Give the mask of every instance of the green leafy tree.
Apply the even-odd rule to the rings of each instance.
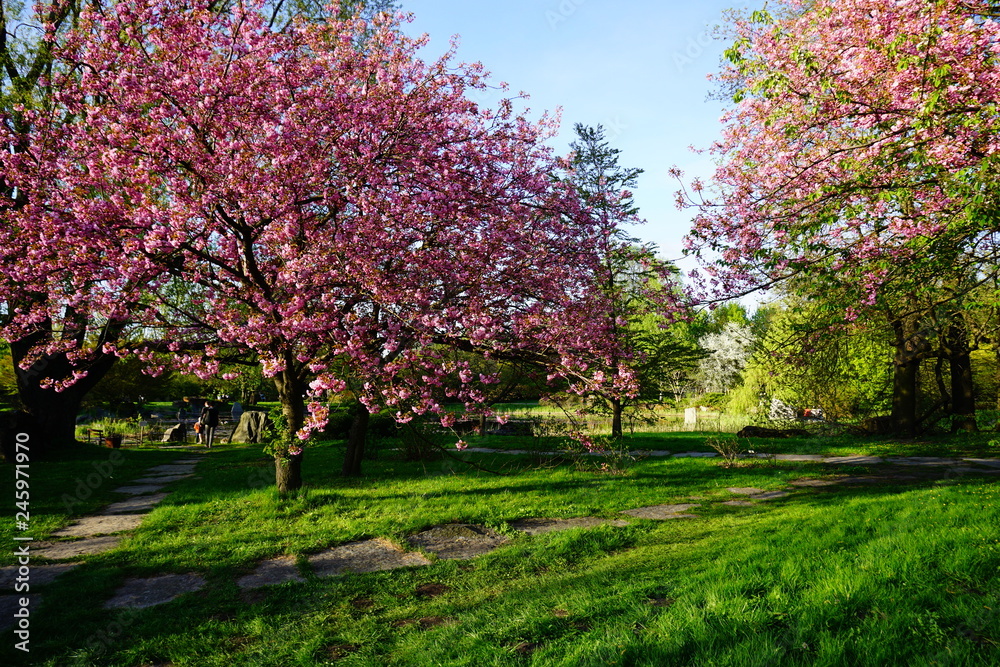
[[[643,169],[625,167],[619,164],[620,149],[611,147],[601,126],[592,127],[577,123],[574,127],[577,138],[572,144],[569,179],[606,231],[601,252],[601,271],[593,278],[608,298],[602,324],[613,344],[606,357],[597,361],[612,383],[592,393],[607,404],[611,414],[611,437],[620,440],[623,435],[623,413],[627,407],[652,389],[659,393],[665,382],[668,369],[689,365],[696,351],[669,332],[669,325],[677,318],[681,300],[674,267],[656,257],[654,248],[651,244],[642,245],[626,231],[624,225],[641,223],[631,191]]]

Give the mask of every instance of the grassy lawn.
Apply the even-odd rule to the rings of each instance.
[[[447,665],[1000,665],[1000,490],[995,477],[971,473],[928,475],[906,482],[793,490],[790,496],[749,507],[724,506],[729,487],[788,488],[788,481],[840,472],[812,464],[777,463],[725,469],[710,459],[645,459],[623,478],[578,471],[569,466],[536,467],[529,456],[465,455],[482,466],[507,472],[501,476],[465,467],[451,459],[420,463],[385,460],[366,462],[364,479],[338,479],[341,448],[330,444],[309,449],[304,467],[306,490],[282,502],[271,489],[273,471],[257,447],[221,447],[198,467],[198,476],[172,484],[173,492],[118,549],[94,557],[38,592],[41,601],[32,618],[32,660],[26,664],[6,631],[0,664],[154,666]],[[320,579],[303,570],[307,581],[242,592],[233,582],[265,558],[286,554],[299,557],[353,540],[381,536],[396,541],[432,525],[458,521],[486,524],[511,537],[510,544],[471,561],[437,561],[429,567]],[[32,522],[38,538],[70,520],[63,496],[110,453],[82,448],[73,461],[32,464]],[[623,509],[679,502],[696,503],[697,519],[665,521],[632,520],[629,526],[580,529],[529,537],[511,531],[507,523],[525,517],[618,516]],[[202,573],[208,586],[162,606],[135,611],[108,611],[100,606],[127,577],[169,573]],[[989,454],[988,437],[914,443],[774,441],[772,449],[813,453]],[[180,453],[127,450],[114,476],[71,509],[75,516],[121,498],[109,490]],[[704,450],[704,433],[649,437],[649,449]],[[0,492],[11,498],[13,473],[7,469]],[[851,475],[881,470],[850,467]]]

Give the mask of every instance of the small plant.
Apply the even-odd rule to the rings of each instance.
[[[712,436],[705,439],[706,444],[717,452],[722,459],[721,465],[726,468],[738,466],[738,460],[746,453],[739,439],[733,438]]]
[[[137,420],[106,418],[92,422],[88,425],[80,428],[85,437],[89,429],[101,431],[104,437],[123,437],[138,430],[139,425]]]

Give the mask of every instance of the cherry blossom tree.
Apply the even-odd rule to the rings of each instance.
[[[21,263],[26,278],[60,275],[63,302],[113,320],[129,318],[155,329],[166,311],[191,325],[173,331],[174,362],[209,377],[228,347],[253,351],[276,384],[289,434],[303,439],[324,420],[324,408],[316,401],[307,420],[305,396],[344,388],[346,372],[361,380],[360,399],[371,412],[389,407],[401,422],[421,414],[445,414],[433,388],[450,384],[449,396],[475,406],[494,377],[476,377],[464,364],[448,362],[441,346],[462,346],[489,354],[532,356],[561,376],[585,373],[581,354],[602,342],[590,316],[602,298],[590,288],[599,233],[573,190],[548,175],[562,166],[542,143],[556,125],[548,117],[535,124],[514,113],[512,100],[494,110],[481,108],[465,94],[487,85],[479,65],[455,65],[450,54],[426,64],[416,54],[426,40],[403,37],[393,18],[293,21],[281,32],[272,31],[256,6],[235,4],[229,12],[212,11],[206,3],[152,0],[85,12],[57,55],[67,74],[55,76],[52,106],[28,113],[30,142],[24,151],[4,157],[4,175],[28,200],[4,210],[5,223],[42,250]],[[163,293],[174,280],[197,285],[194,301],[175,309]],[[137,351],[157,370],[153,351],[103,345],[119,355]],[[275,453],[281,461],[300,446],[286,439]],[[45,314],[30,310],[20,314],[25,323]],[[293,489],[300,481],[293,475],[278,486]]]
[[[995,184],[1000,136],[1000,114],[996,113],[1000,80],[1000,26],[995,17],[995,3],[983,1],[794,0],[785,4],[779,16],[760,11],[734,24],[736,43],[727,53],[730,63],[718,77],[723,87],[734,92],[734,106],[724,115],[724,138],[711,148],[720,163],[710,186],[694,180],[679,196],[679,205],[698,208],[688,246],[706,259],[704,285],[723,295],[737,294],[798,276],[814,295],[837,291],[848,319],[856,319],[886,296],[900,314],[897,329],[900,388],[914,376],[912,346],[919,316],[913,312],[917,302],[955,300],[954,285],[975,286],[978,267],[995,266],[998,247],[996,220],[1000,191]],[[918,285],[912,276],[938,276]],[[912,425],[912,413],[899,419]]]
[[[41,251],[29,236],[15,228],[5,228],[0,253],[0,285],[0,316],[13,361],[18,403],[39,429],[31,443],[35,454],[74,439],[75,420],[84,397],[113,366],[118,356],[104,350],[105,345],[146,335],[146,331],[120,319],[110,320],[86,308],[69,307],[61,294],[78,292],[83,285],[99,285],[100,277],[82,282],[82,266],[68,272],[55,271],[40,282],[27,279],[21,259]],[[7,149],[20,152],[28,146],[31,134],[25,111],[51,105],[53,76],[65,63],[53,57],[55,46],[61,45],[81,12],[89,5],[111,7],[116,3],[60,0],[36,5],[33,11],[22,3],[4,3],[0,9],[0,114],[8,130],[17,137]],[[316,3],[277,1],[259,6],[260,14],[271,29],[278,29],[296,17],[319,21],[329,17],[328,8]],[[375,0],[365,3],[361,14],[370,18],[396,7],[392,0]],[[28,192],[15,190],[5,179],[0,179],[0,189],[18,205],[27,201]],[[358,2],[349,0],[335,7],[340,17],[352,16]],[[73,280],[57,287],[59,275],[72,274]],[[226,3],[215,2],[214,11],[226,11]],[[121,310],[127,313],[140,304],[134,302]],[[73,76],[60,78],[72,86]],[[62,119],[72,123],[72,115]]]

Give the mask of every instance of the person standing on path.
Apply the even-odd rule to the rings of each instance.
[[[200,414],[199,422],[202,426],[201,436],[206,448],[211,448],[213,443],[214,435],[219,422],[219,411],[211,401],[206,401],[205,406]]]

